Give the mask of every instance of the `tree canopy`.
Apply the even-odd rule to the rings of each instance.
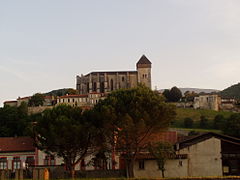
[[[232,136],[234,136],[240,138],[240,113],[235,113],[237,114],[233,114],[228,118],[227,119],[222,127],[222,129],[225,135],[226,134]]]
[[[146,148],[145,140],[150,137],[153,133],[158,132],[168,127],[171,121],[175,116],[175,106],[165,103],[162,97],[148,88],[143,86],[139,86],[136,88],[128,89],[124,90],[120,90],[110,93],[106,99],[101,101],[95,106],[94,111],[99,113],[103,123],[111,136],[115,135],[114,142],[114,146],[123,153],[126,163],[126,170],[128,177],[133,177],[133,163],[137,155],[142,149]]]
[[[180,90],[181,89],[179,89],[175,86],[170,89],[172,90],[165,89],[167,90],[164,90],[163,94],[169,103],[170,102],[177,102],[182,98],[182,94]]]
[[[42,106],[45,100],[44,97],[44,95],[40,93],[37,93],[33,95],[30,99],[28,105],[34,107],[38,106]]]
[[[50,154],[56,155],[59,157],[63,158],[64,161],[68,170],[74,175],[74,167],[89,153],[89,149],[92,145],[92,140],[94,132],[92,125],[89,122],[87,118],[85,118],[84,114],[81,109],[77,107],[73,107],[65,105],[60,105],[53,108],[44,111],[41,118],[37,118],[38,120],[36,124],[33,129],[34,139],[36,140],[36,144],[38,148]]]
[[[167,159],[168,159],[173,155],[174,155],[175,152],[174,151],[173,145],[170,144],[165,142],[157,142],[159,143],[151,144],[150,143],[149,149],[150,153],[155,157],[159,168],[161,171],[163,179],[165,176],[164,174],[165,170],[165,166]]]
[[[22,136],[27,135],[28,121],[27,109],[27,105],[24,103],[23,103],[18,107],[5,106],[2,108],[0,108],[0,137],[7,137]]]

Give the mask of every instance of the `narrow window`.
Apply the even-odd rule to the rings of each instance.
[[[113,91],[113,79],[111,79],[110,86],[111,91]]]
[[[13,169],[20,169],[21,167],[21,162],[20,157],[14,157],[13,160]]]
[[[35,165],[35,161],[33,156],[29,156],[27,157],[25,162],[27,167],[34,166]]]
[[[139,160],[139,169],[144,170],[145,168],[144,160]]]
[[[0,159],[0,169],[3,169],[1,170],[6,169],[7,169],[7,158],[5,157],[1,158]]]

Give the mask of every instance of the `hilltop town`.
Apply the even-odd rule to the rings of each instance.
[[[236,162],[240,154],[240,136],[238,126],[233,127],[235,123],[240,123],[240,108],[239,98],[225,96],[227,92],[198,93],[191,91],[186,91],[183,95],[177,87],[160,91],[156,90],[152,91],[151,74],[152,62],[144,55],[136,62],[136,70],[128,71],[121,71],[91,72],[85,75],[76,76],[76,89],[66,89],[56,90],[45,94],[37,93],[28,97],[20,97],[13,101],[4,101],[4,107],[0,109],[1,130],[0,135],[0,161],[1,177],[9,177],[13,171],[16,178],[30,178],[39,179],[47,173],[52,178],[79,177],[146,177],[150,178],[163,177],[221,176],[226,175],[240,175]],[[160,149],[164,147],[164,152]]]

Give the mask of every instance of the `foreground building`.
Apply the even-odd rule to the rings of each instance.
[[[137,70],[133,71],[116,71],[96,72],[92,72],[86,75],[77,76],[76,81],[77,79],[76,88],[80,95],[81,94],[86,94],[94,92],[101,93],[105,93],[113,91],[119,89],[124,88],[122,89],[136,87],[138,83],[144,84],[146,86],[150,88],[151,88],[151,66],[152,64],[144,54],[136,64]]]
[[[240,175],[240,139],[228,136],[218,134],[210,132],[210,133],[203,134],[192,138],[175,143],[175,151],[176,155],[167,161],[165,167],[165,177],[201,177],[212,176],[235,175]],[[161,177],[161,172],[158,167],[156,160],[153,156],[148,153],[143,153],[138,156],[134,166],[134,173],[135,177],[140,178],[146,177],[147,178],[157,178]]]

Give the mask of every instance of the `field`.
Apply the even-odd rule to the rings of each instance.
[[[204,110],[196,109],[198,110],[192,109],[177,108],[177,114],[176,118],[172,124],[172,127],[184,127],[183,124],[185,118],[189,118],[193,119],[194,123],[193,129],[194,127],[194,129],[198,127],[200,119],[201,116],[205,116],[208,120],[209,122],[210,127],[215,117],[215,116],[219,114],[225,116],[223,117],[227,118],[234,113],[232,112],[222,111],[216,112],[218,111],[208,110]]]

